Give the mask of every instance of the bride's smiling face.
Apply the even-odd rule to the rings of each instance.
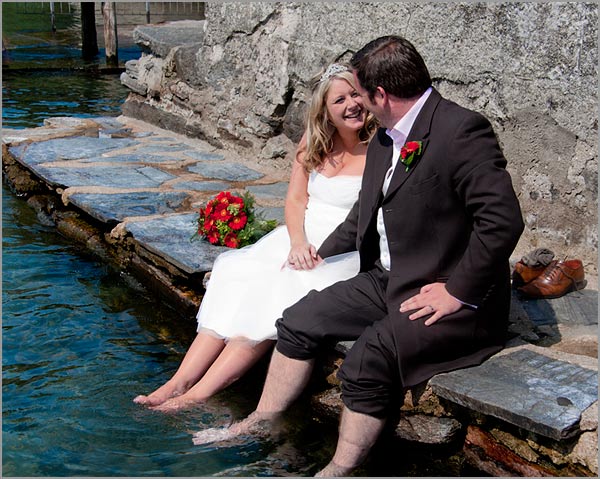
[[[325,101],[329,120],[331,124],[339,130],[343,129],[360,130],[364,124],[365,118],[365,109],[363,106],[362,99],[355,89],[345,80],[336,78],[332,80],[331,84],[328,90]]]

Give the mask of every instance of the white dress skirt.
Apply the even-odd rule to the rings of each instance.
[[[290,240],[286,226],[280,226],[252,245],[222,253],[216,260],[198,314],[198,332],[204,332],[225,339],[241,337],[255,341],[276,338],[275,321],[281,317],[283,310],[297,302],[311,290],[321,290],[336,282],[354,277],[359,272],[359,259],[357,251],[328,258],[312,270],[293,270],[285,265],[290,249]],[[357,199],[361,184],[361,177],[345,175],[327,177],[314,171],[309,175],[308,190],[309,198],[305,215],[305,231],[308,239],[317,249],[333,230],[342,222]]]

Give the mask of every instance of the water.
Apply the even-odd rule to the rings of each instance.
[[[40,126],[46,118],[65,116],[92,117],[105,116],[115,116],[120,114],[120,108],[127,94],[126,88],[120,83],[118,75],[104,75],[98,76],[90,73],[65,71],[34,71],[24,75],[20,73],[3,73],[2,84],[2,118],[3,126],[9,128],[24,128]]]

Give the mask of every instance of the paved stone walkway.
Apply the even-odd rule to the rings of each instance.
[[[258,210],[267,218],[283,222],[283,203],[287,189],[286,172],[258,170],[255,164],[250,165],[226,151],[218,151],[207,143],[189,138],[125,117],[107,118],[48,120],[49,128],[25,130],[3,130],[3,142],[11,144],[9,151],[20,162],[60,193],[64,202],[69,202],[99,221],[130,233],[140,245],[165,259],[188,274],[209,272],[216,256],[226,248],[213,246],[203,241],[189,242],[196,230],[197,211],[210,198],[220,191],[242,192],[245,188],[255,196]],[[99,131],[95,136],[84,136],[94,130]],[[60,137],[52,138],[52,131]]]

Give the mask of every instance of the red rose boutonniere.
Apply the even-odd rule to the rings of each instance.
[[[198,236],[207,240],[212,244],[234,248],[239,248],[255,242],[261,237],[277,226],[277,220],[264,220],[261,215],[254,212],[254,198],[247,191],[242,197],[233,195],[229,192],[221,192],[206,203],[206,207],[199,210],[199,216],[197,220],[197,231],[193,238]]]
[[[401,162],[406,166],[406,171],[408,171],[410,167],[416,158],[421,154],[422,148],[422,141],[407,141],[400,151]]]

